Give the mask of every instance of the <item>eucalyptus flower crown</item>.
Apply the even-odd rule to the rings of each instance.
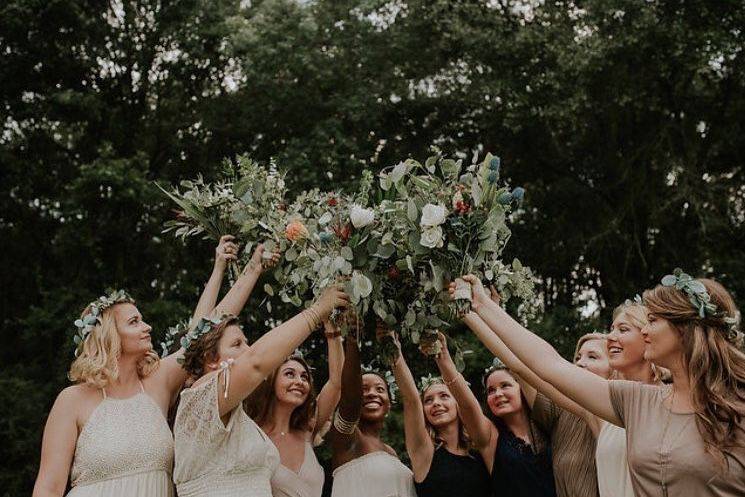
[[[229,315],[224,315],[218,318],[216,317],[204,317],[199,320],[196,325],[191,330],[188,321],[182,321],[171,327],[167,330],[164,341],[160,343],[162,351],[160,357],[164,357],[169,354],[174,343],[180,335],[179,343],[182,348],[188,349],[191,344],[205,334],[212,330],[214,326],[218,325],[225,319],[233,316]],[[178,358],[178,363],[183,363],[183,358]]]
[[[107,295],[101,296],[87,305],[88,312],[78,319],[74,321],[77,331],[73,339],[76,346],[75,353],[76,357],[82,344],[89,335],[95,326],[102,324],[101,317],[104,311],[116,304],[121,303],[135,303],[134,299],[123,290],[116,290]]]
[[[420,391],[425,392],[429,388],[434,385],[439,384],[446,384],[441,376],[432,375],[431,373],[426,376],[420,378]]]
[[[733,316],[727,315],[725,311],[720,310],[711,300],[711,297],[703,283],[684,272],[680,268],[676,268],[673,273],[665,276],[661,279],[661,284],[666,287],[673,287],[685,293],[688,297],[690,302],[697,311],[700,318],[717,318],[721,319],[728,325],[727,340],[739,348],[742,348],[745,336],[739,329],[740,320],[741,316],[739,311]]]

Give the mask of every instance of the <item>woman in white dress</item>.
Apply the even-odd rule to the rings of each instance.
[[[72,488],[68,496],[81,497],[105,495],[112,497],[138,495],[161,497],[173,495],[171,475],[173,456],[173,440],[165,418],[170,404],[187,377],[177,360],[184,351],[179,351],[161,360],[153,350],[150,334],[151,328],[143,319],[132,299],[125,292],[119,291],[100,298],[88,305],[76,323],[78,328],[76,358],[71,367],[70,378],[77,383],[65,389],[58,396],[48,418],[43,437],[40,467],[33,493],[34,497],[61,497],[70,479]],[[221,239],[217,248],[214,269],[194,312],[193,321],[213,310],[227,263],[236,258],[238,248],[227,235]],[[233,293],[226,296],[221,305],[224,309],[235,312],[246,302]],[[259,273],[253,272],[241,284],[250,291]]]
[[[280,462],[277,449],[255,422],[243,411],[242,402],[326,319],[334,309],[348,305],[348,297],[336,284],[326,290],[315,304],[267,333],[250,346],[235,316],[227,316],[217,320],[203,320],[192,333],[185,337],[184,368],[197,379],[191,387],[182,391],[174,427],[175,445],[174,480],[180,497],[272,497],[270,480]]]
[[[345,358],[342,376],[342,395],[328,436],[332,450],[333,478],[332,497],[416,497],[412,471],[401,463],[393,449],[381,440],[380,434],[391,406],[390,389],[385,379],[374,373],[361,374],[359,351],[356,339],[350,334],[345,339]]]
[[[313,449],[314,440],[320,440],[340,397],[341,387],[341,372],[344,359],[341,334],[327,319],[323,324],[328,348],[328,380],[317,396],[310,367],[300,355],[295,354],[286,359],[244,402],[244,408],[248,416],[256,422],[278,449],[280,456],[280,464],[271,480],[273,497],[321,497],[325,475]]]

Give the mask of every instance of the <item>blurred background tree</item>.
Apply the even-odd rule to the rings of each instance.
[[[153,181],[174,182],[200,174],[214,178],[223,159],[245,151],[264,163],[273,159],[287,174],[293,193],[312,187],[342,189],[355,182],[363,168],[380,169],[408,157],[425,158],[431,147],[469,159],[474,152],[500,154],[508,182],[528,189],[523,209],[515,216],[510,252],[532,267],[539,279],[537,300],[543,311],[532,327],[569,355],[579,334],[591,329],[606,328],[613,307],[652,284],[676,266],[721,280],[743,306],[745,293],[745,120],[745,73],[743,49],[744,3],[730,0],[584,1],[475,0],[445,1],[145,0],[133,1],[9,0],[0,5],[0,207],[0,304],[3,334],[0,373],[0,432],[3,440],[0,488],[5,496],[29,494],[38,464],[41,429],[55,395],[67,382],[65,374],[72,357],[72,321],[87,302],[111,286],[130,289],[159,340],[167,326],[188,315],[210,270],[213,242],[185,246],[160,233],[173,208],[153,187]],[[490,357],[467,333],[457,331],[462,346],[473,350],[465,371],[475,390]],[[265,330],[266,313],[257,294],[245,313],[253,337]],[[419,360],[414,375],[424,375],[433,365]],[[389,431],[395,447],[402,450],[400,429]],[[278,307],[273,316],[281,320],[291,309]],[[310,358],[323,354],[316,341]]]

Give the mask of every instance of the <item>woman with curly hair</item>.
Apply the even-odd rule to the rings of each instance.
[[[69,375],[76,384],[65,389],[59,394],[49,415],[43,437],[40,467],[33,493],[34,497],[62,497],[70,478],[72,487],[68,495],[73,497],[148,495],[159,497],[173,495],[171,476],[173,456],[173,440],[166,421],[168,409],[187,376],[178,361],[183,357],[183,349],[160,360],[153,349],[150,333],[152,329],[143,319],[133,299],[124,292],[120,291],[94,301],[86,307],[76,325],[76,358],[72,364]],[[195,322],[214,309],[226,265],[237,257],[238,249],[231,236],[224,236],[218,244],[213,272],[197,304],[191,321]],[[260,268],[247,272],[219,305],[227,312],[237,312],[243,305],[261,272]]]
[[[520,359],[533,371],[575,401],[604,420],[626,429],[630,475],[636,497],[669,496],[704,496],[733,497],[745,494],[745,356],[742,350],[743,335],[739,328],[739,313],[731,296],[722,285],[711,279],[695,279],[677,269],[674,274],[665,276],[660,285],[644,292],[643,302],[648,311],[648,323],[642,330],[645,340],[644,358],[669,370],[672,377],[671,385],[649,385],[621,380],[605,380],[566,361],[546,342],[523,327],[489,299],[480,281],[473,275],[466,276],[474,291],[474,310]]]
[[[180,497],[272,497],[270,480],[280,462],[280,457],[276,447],[256,423],[244,411],[242,403],[336,308],[348,305],[348,296],[336,285],[331,285],[313,305],[265,334],[250,346],[235,316],[228,315],[219,319],[202,321],[193,333],[185,335],[184,367],[196,380],[192,386],[182,391],[174,425],[175,451],[174,481]]]

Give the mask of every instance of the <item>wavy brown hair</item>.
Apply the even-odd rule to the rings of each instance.
[[[660,285],[644,292],[644,303],[651,314],[666,320],[677,330],[680,336],[683,356],[691,391],[697,426],[706,446],[706,450],[726,466],[726,456],[734,447],[743,447],[743,418],[745,414],[745,354],[727,339],[731,326],[723,319],[736,316],[738,311],[732,296],[722,285],[712,279],[701,279],[718,311],[716,316],[700,317],[697,309],[693,307],[687,294],[677,288]]]
[[[233,315],[227,315],[222,318],[218,324],[212,326],[210,331],[205,333],[191,343],[184,353],[184,357],[183,368],[193,377],[198,378],[205,374],[205,363],[215,360],[218,356],[218,351],[219,341],[227,328],[232,325],[238,325],[239,321],[237,317]]]
[[[290,419],[290,430],[310,431],[315,417],[317,396],[310,367],[304,359],[298,355],[293,355],[288,358],[265,379],[243,402],[244,409],[248,416],[259,426],[264,426],[272,422],[275,407],[277,400],[275,393],[275,385],[278,374],[284,365],[291,361],[295,361],[302,365],[308,375],[310,389],[304,402],[293,410]]]

